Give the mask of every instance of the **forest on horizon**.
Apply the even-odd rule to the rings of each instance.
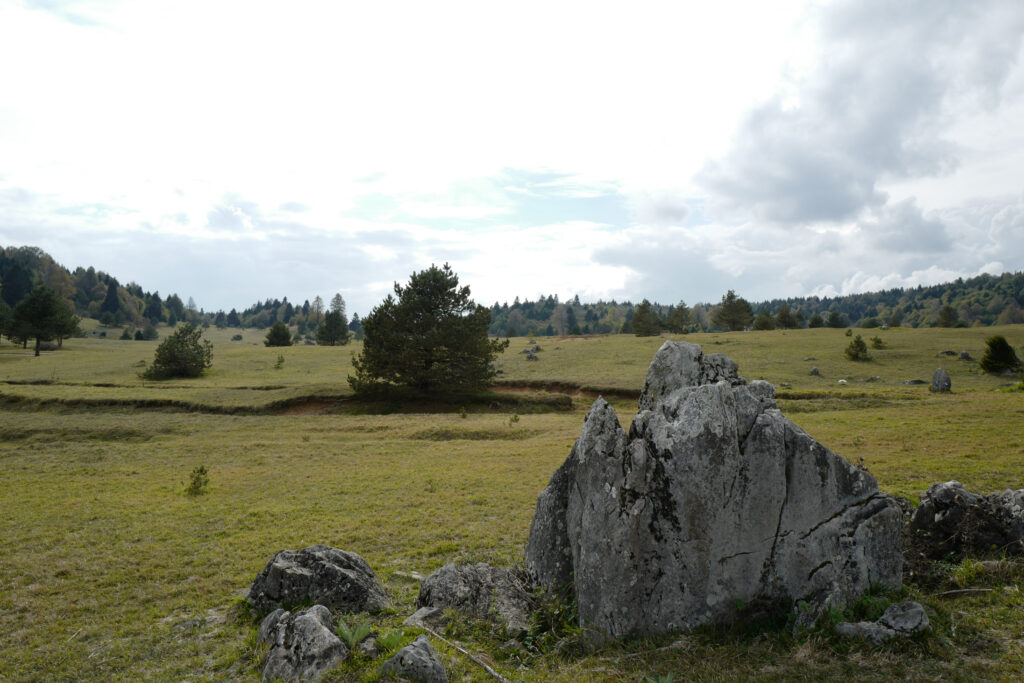
[[[191,296],[185,301],[175,292],[162,297],[158,291],[146,291],[138,282],[121,283],[114,275],[81,265],[70,271],[36,246],[0,248],[0,305],[13,307],[37,285],[52,287],[79,315],[95,318],[107,326],[145,327],[162,323],[173,325],[184,320],[198,325],[266,329],[278,320],[295,327],[299,335],[312,333],[328,308],[319,296],[299,304],[284,297],[261,300],[242,309],[207,311],[197,307]],[[1024,323],[1024,271],[997,275],[986,274],[936,285],[901,288],[835,297],[800,297],[749,303],[751,313],[763,320],[788,309],[797,328],[814,324],[815,315],[841,322],[842,326],[875,327],[883,325],[914,327],[941,326],[982,326]],[[512,303],[492,303],[489,333],[494,336],[542,336],[580,334],[609,334],[633,332],[633,319],[638,309],[651,312],[663,324],[674,319],[682,332],[719,331],[718,312],[723,302],[686,304],[683,300],[671,304],[609,300],[582,302],[578,296],[563,301],[555,293],[532,300],[516,297]],[[361,330],[358,313],[353,313],[349,327],[358,337]]]

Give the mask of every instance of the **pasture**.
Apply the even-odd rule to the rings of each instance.
[[[392,629],[412,612],[418,586],[409,573],[427,574],[449,561],[485,561],[508,567],[520,563],[537,496],[570,450],[594,395],[606,394],[627,428],[648,363],[667,337],[539,338],[539,361],[525,360],[526,338],[512,339],[494,395],[448,403],[365,406],[353,400],[346,379],[359,346],[266,348],[261,332],[210,329],[214,366],[200,379],[151,383],[138,377],[159,342],[74,339],[38,358],[8,343],[0,344],[0,540],[0,680],[257,680],[254,622],[237,600],[276,550],[324,543],[360,553],[376,571],[396,605],[374,623]],[[674,336],[732,356],[745,377],[775,383],[782,411],[827,447],[872,471],[884,490],[913,500],[930,484],[955,478],[977,493],[1024,487],[1024,394],[1014,380],[982,374],[975,363],[940,354],[948,350],[981,358],[986,337],[1001,333],[1021,353],[1024,325],[996,328],[856,330],[886,342],[867,363],[846,360],[844,330],[825,329]],[[502,651],[503,636],[485,625],[465,622],[448,633],[512,680],[638,680],[674,672],[676,680],[873,678],[1013,679],[1024,669],[1024,603],[1019,592],[1024,570],[1010,559],[993,575],[965,563],[938,568],[939,582],[904,589],[933,610],[934,632],[925,639],[879,647],[837,641],[824,629],[794,636],[783,630],[706,630],[663,641],[619,643],[585,655],[566,647],[537,655]],[[454,651],[439,647],[452,679],[489,680],[484,671]],[[204,495],[184,494],[191,470],[206,465],[211,480]],[[334,680],[374,680],[375,666],[355,664],[335,673]],[[937,366],[952,376],[952,394],[931,394],[927,386]],[[985,588],[953,598],[936,596],[948,588]],[[571,404],[549,400],[551,392],[571,397]]]

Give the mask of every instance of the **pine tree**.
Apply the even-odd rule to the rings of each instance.
[[[632,320],[632,330],[636,336],[655,336],[659,334],[661,330],[661,321],[653,309],[649,301],[645,299],[635,308]]]
[[[316,338],[318,344],[326,346],[343,345],[349,343],[349,337],[348,322],[344,314],[338,311],[332,310],[325,315],[323,320],[317,329]]]
[[[458,278],[446,263],[441,269],[436,266],[412,274],[406,287],[395,283],[394,292],[362,320],[365,335],[362,353],[352,361],[356,374],[348,380],[357,393],[369,393],[404,386],[420,393],[454,392],[480,389],[489,383],[495,372],[488,366],[495,355],[508,347],[508,340],[490,340],[487,335],[490,318],[490,310],[471,301],[469,286],[459,287]]]
[[[292,337],[287,325],[281,321],[275,321],[268,331],[264,344],[269,347],[280,347],[292,345]]]
[[[754,316],[750,304],[744,299],[737,296],[733,290],[729,290],[722,298],[719,309],[714,318],[714,324],[732,331],[738,331],[743,330],[751,325]]]

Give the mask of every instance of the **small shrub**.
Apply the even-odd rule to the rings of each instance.
[[[283,354],[279,354],[273,367],[278,370],[282,369],[284,365],[285,361]]]
[[[871,347],[874,349],[881,349],[885,348],[885,343],[881,338],[877,336],[873,336],[871,339]]]
[[[845,350],[845,354],[848,359],[854,361],[862,361],[869,360],[870,356],[868,352],[867,346],[860,335],[857,335],[850,343]]]
[[[190,477],[190,482],[185,491],[188,495],[195,496],[204,494],[209,481],[208,471],[205,465],[200,465],[192,470]]]
[[[517,414],[513,414],[509,419],[509,425],[510,427],[519,422],[520,418]]]
[[[1003,336],[996,335],[986,340],[986,349],[983,356],[979,362],[981,368],[987,372],[997,374],[1007,370],[1020,371],[1021,363],[1014,350]]]
[[[459,414],[461,419],[465,419],[468,417],[468,413],[466,408],[464,405],[460,410]]]
[[[292,337],[287,325],[281,321],[275,321],[268,332],[264,342],[265,346],[291,346],[293,342]]]
[[[121,340],[132,340],[132,334],[126,326],[123,331],[119,338]]]
[[[849,337],[853,335],[853,333],[852,329],[848,328],[845,332],[845,336]]]
[[[231,341],[242,341],[244,337],[240,334],[236,334],[231,337]]]
[[[197,377],[212,364],[212,344],[207,340],[201,340],[202,330],[185,323],[157,347],[153,364],[141,374],[144,379],[160,380],[178,377]]]

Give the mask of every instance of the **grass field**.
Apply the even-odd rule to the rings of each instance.
[[[526,339],[515,339],[502,359],[501,390],[521,398],[518,421],[510,419],[514,404],[484,400],[461,406],[360,406],[351,399],[346,379],[359,346],[265,348],[260,333],[212,330],[214,368],[200,379],[157,383],[138,378],[158,343],[89,338],[67,340],[64,349],[37,357],[9,344],[0,345],[0,540],[0,680],[256,680],[253,623],[235,603],[274,551],[322,542],[362,554],[394,598],[395,610],[378,618],[380,627],[396,627],[411,610],[418,586],[403,574],[429,572],[449,561],[486,561],[507,566],[520,562],[537,495],[569,451],[594,394],[606,393],[627,424],[649,361],[665,337],[540,338],[540,361],[525,361]],[[915,499],[929,484],[955,478],[977,492],[1024,487],[1024,392],[941,351],[965,349],[979,359],[988,335],[1003,334],[1017,350],[1024,344],[1024,326],[993,328],[872,331],[887,343],[866,363],[846,361],[843,330],[690,335],[707,352],[725,352],[740,364],[741,376],[776,383],[783,411],[820,441],[852,461],[863,461],[885,490]],[[1013,561],[984,572],[968,562],[947,567],[945,583],[907,586],[906,592],[933,609],[934,632],[926,638],[879,648],[836,641],[825,629],[794,636],[783,630],[706,630],[666,641],[624,643],[585,655],[566,650],[538,656],[507,655],[499,648],[503,638],[483,625],[463,625],[449,633],[513,680],[635,680],[675,672],[675,680],[848,678],[889,680],[893,677],[1012,680],[1024,670],[1023,570]],[[488,680],[484,672],[453,650],[439,647],[453,679]],[[937,366],[950,371],[954,393],[940,396],[903,381],[929,378]],[[211,474],[205,495],[184,494],[191,470],[203,463]],[[373,680],[374,666],[358,662],[333,675],[335,680]],[[573,396],[571,410],[557,410],[534,395],[548,388]],[[935,594],[967,585],[988,590],[951,598]]]

